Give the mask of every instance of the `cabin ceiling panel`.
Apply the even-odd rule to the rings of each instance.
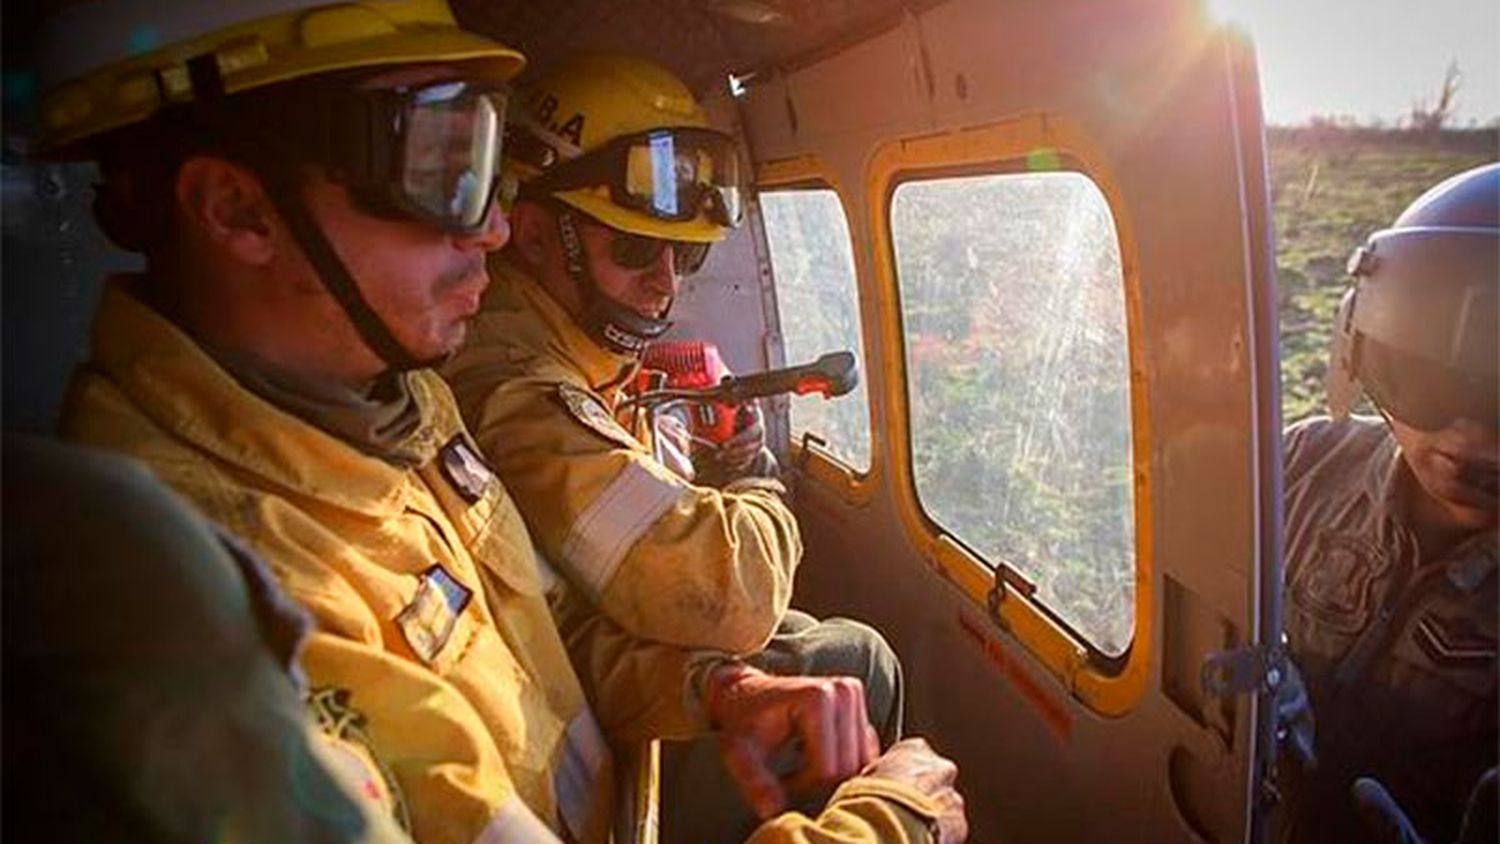
[[[932,1],[903,3],[898,0],[614,0],[554,0],[544,3],[515,0],[450,0],[461,22],[523,51],[530,60],[530,72],[543,72],[579,50],[609,50],[648,55],[673,70],[699,94],[724,87],[727,74],[778,66],[899,22],[903,9],[932,5]]]

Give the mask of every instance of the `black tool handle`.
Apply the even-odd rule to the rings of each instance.
[[[859,380],[857,363],[852,352],[838,351],[824,354],[813,363],[739,376],[727,376],[713,392],[717,398],[732,404],[739,404],[753,399],[785,393],[805,394],[820,393],[826,398],[841,396],[853,390]]]

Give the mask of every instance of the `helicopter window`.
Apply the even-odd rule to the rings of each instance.
[[[861,344],[859,301],[849,228],[837,193],[829,188],[762,191],[760,201],[775,280],[787,362],[810,361],[829,351],[846,350],[854,352],[863,373],[865,358]],[[859,473],[868,472],[871,464],[870,420],[865,381],[862,377],[854,392],[832,401],[816,396],[796,396],[791,399],[790,418],[794,440],[809,432],[824,440],[828,451]]]
[[[1115,658],[1127,651],[1134,631],[1135,534],[1127,313],[1118,236],[1106,198],[1092,179],[1073,172],[1025,172],[922,179],[899,184],[892,197],[891,218],[908,376],[913,479],[927,516],[993,566],[1003,562],[1035,586],[1034,599],[1099,650]]]

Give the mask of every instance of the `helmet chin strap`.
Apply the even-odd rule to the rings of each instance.
[[[432,367],[442,362],[446,356],[418,359],[404,347],[369,304],[302,198],[301,186],[296,167],[268,152],[280,149],[280,140],[267,131],[252,133],[261,137],[235,137],[235,133],[210,119],[202,126],[209,132],[236,142],[230,145],[251,152],[246,156],[257,174],[264,180],[271,200],[325,288],[340,305],[362,340],[389,368],[380,377],[399,372]],[[204,104],[221,105],[225,95],[222,75],[212,54],[195,57],[187,63],[190,79],[196,98]]]
[[[386,374],[436,367],[446,359],[446,354],[428,358],[418,358],[410,353],[366,300],[345,264],[338,255],[300,196],[300,192],[289,174],[280,174],[272,179],[277,183],[270,192],[272,200],[327,291],[338,303],[350,320],[364,344],[388,366]]]
[[[647,317],[608,296],[599,288],[587,266],[586,256],[573,211],[563,206],[555,209],[558,231],[567,271],[579,291],[582,302],[578,320],[587,333],[606,348],[618,354],[639,357],[648,343],[664,334],[673,324],[666,316],[673,305],[669,302],[661,317]]]

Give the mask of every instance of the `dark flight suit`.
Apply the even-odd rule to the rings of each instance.
[[[1285,437],[1286,526],[1285,627],[1291,656],[1304,677],[1316,723],[1316,768],[1293,778],[1289,839],[1301,842],[1366,841],[1351,789],[1359,777],[1379,780],[1429,842],[1450,842],[1456,839],[1472,790],[1497,759],[1497,563],[1500,547],[1494,528],[1472,536],[1438,558],[1425,558],[1404,518],[1403,497],[1414,482],[1386,425],[1380,420],[1355,418],[1340,422],[1318,417],[1291,427]]]

